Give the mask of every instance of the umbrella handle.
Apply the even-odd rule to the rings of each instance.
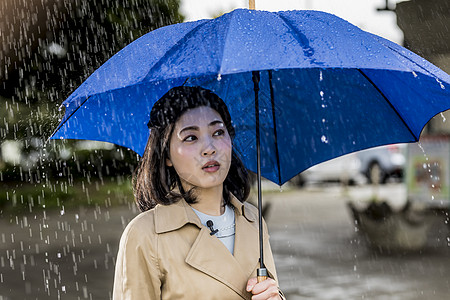
[[[259,283],[267,279],[268,277],[268,273],[266,268],[258,268],[257,271],[257,282]]]

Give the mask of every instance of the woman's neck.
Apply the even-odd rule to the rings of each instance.
[[[195,191],[196,203],[191,204],[192,207],[201,212],[210,215],[214,216],[218,216],[222,215],[225,211],[225,207],[223,205],[223,186],[219,186],[211,188],[205,189],[197,188]]]

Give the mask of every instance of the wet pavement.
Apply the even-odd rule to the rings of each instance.
[[[373,191],[370,187],[357,187],[346,190],[339,186],[324,187],[318,186],[299,190],[271,191],[264,194],[264,201],[270,205],[267,217],[271,235],[271,242],[277,266],[281,287],[290,300],[301,299],[447,299],[450,292],[450,248],[447,241],[449,227],[442,222],[438,230],[430,234],[428,246],[419,252],[405,253],[381,253],[370,248],[364,238],[357,231],[346,204],[349,199],[357,201],[368,198]],[[114,263],[119,239],[124,227],[137,212],[133,205],[118,207],[81,208],[73,211],[56,211],[9,218],[3,216],[0,220],[0,300],[13,299],[110,299],[113,279]],[[405,194],[404,188],[399,184],[384,186],[379,192],[401,207]]]
[[[449,228],[441,218],[429,233],[429,240],[423,250],[411,252],[383,253],[370,247],[366,239],[357,232],[352,218],[346,204],[349,199],[359,202],[369,198],[373,191],[371,187],[356,187],[346,191],[339,187],[324,188],[316,187],[305,191],[287,193],[281,197],[275,194],[266,197],[273,205],[269,215],[269,224],[271,231],[271,244],[276,257],[278,273],[282,288],[290,300],[303,299],[447,299],[450,292],[450,248],[448,244]],[[406,198],[406,191],[402,185],[389,185],[378,191],[381,197],[388,200],[394,207],[402,207]]]

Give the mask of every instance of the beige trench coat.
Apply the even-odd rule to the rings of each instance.
[[[153,209],[142,213],[132,220],[123,233],[120,243],[115,272],[113,299],[131,299],[135,300],[154,299],[251,299],[251,294],[246,291],[246,285],[249,278],[256,276],[256,270],[259,266],[259,255],[257,209],[249,203],[243,204],[232,195],[231,202],[234,208],[236,229],[234,254],[233,256],[218,238],[210,235],[210,230],[201,224],[200,220],[188,204],[183,200],[168,206],[158,205]],[[264,251],[265,261],[270,277],[277,280],[275,268],[266,228],[264,223]]]

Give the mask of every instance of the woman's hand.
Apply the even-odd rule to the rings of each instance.
[[[249,279],[247,284],[246,291],[253,293],[252,300],[280,300],[282,299],[279,294],[278,286],[276,281],[270,278],[268,278],[262,282],[258,283],[256,277]]]

